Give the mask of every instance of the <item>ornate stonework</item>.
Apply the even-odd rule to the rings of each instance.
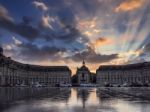
[[[121,85],[128,84],[126,85],[139,84],[143,85],[145,84],[149,84],[150,82],[150,62],[147,62],[143,63],[134,64],[126,65],[113,65],[101,66],[98,68],[96,73],[97,77],[97,83],[99,86],[103,86],[107,84],[116,85]]]
[[[77,70],[76,74],[78,78],[78,84],[86,84],[90,83],[90,70],[86,67],[84,59],[82,65],[79,69],[78,67]]]
[[[2,56],[3,51],[4,50],[0,49],[0,54],[1,52],[0,59],[0,86],[12,86],[24,84],[25,85],[31,85],[37,83],[44,85],[53,86],[54,86],[61,83],[70,83],[71,74],[71,70],[66,66],[46,66],[32,65],[20,63],[15,61],[10,58],[3,55]]]

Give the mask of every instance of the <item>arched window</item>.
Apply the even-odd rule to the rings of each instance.
[[[83,74],[85,73],[82,73],[82,77],[83,79],[85,75]]]

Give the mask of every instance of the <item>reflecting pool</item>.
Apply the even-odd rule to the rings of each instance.
[[[0,112],[150,112],[150,88],[0,88]]]

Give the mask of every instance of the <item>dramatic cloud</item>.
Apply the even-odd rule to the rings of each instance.
[[[125,57],[125,58],[129,57],[133,55],[137,57],[140,56],[141,52],[141,50],[136,50],[138,51],[129,51],[127,52],[119,53],[119,57]]]
[[[10,21],[14,20],[9,16],[7,9],[5,8],[0,4],[0,17],[9,21]]]
[[[13,38],[15,45],[19,45],[23,43],[15,37],[13,37]]]
[[[48,46],[45,46],[39,47],[36,45],[28,43],[25,44],[24,42],[23,44],[17,45],[17,48],[15,50],[16,53],[14,57],[13,55],[14,59],[16,55],[16,57],[18,57],[22,58],[21,59],[33,62],[38,61],[36,60],[42,61],[46,60],[48,61],[52,60],[50,61],[55,61],[63,57],[63,53],[66,52],[66,49],[62,48],[58,48],[53,46],[52,47]]]
[[[53,22],[55,22],[55,20],[48,16],[43,16],[42,19],[42,23],[43,27],[49,27],[49,28],[54,30],[50,31],[49,31],[45,33],[42,32],[42,30],[40,30],[37,28],[36,28],[29,24],[31,20],[28,18],[24,16],[23,17],[23,22],[21,23],[16,23],[13,21],[12,21],[9,19],[10,17],[6,15],[3,15],[8,11],[3,7],[5,13],[2,13],[0,16],[0,27],[9,31],[20,35],[21,36],[22,36],[28,40],[30,40],[32,41],[40,38],[48,40],[60,40],[66,42],[73,42],[77,40],[78,38],[82,38],[83,41],[81,42],[87,42],[88,40],[89,39],[84,38],[78,29],[77,30],[75,26],[72,26],[68,24],[63,20],[60,20],[61,24],[63,24],[63,26],[64,27],[60,28],[60,31],[56,31],[58,28],[53,29],[50,23]],[[62,33],[57,33],[60,32]]]
[[[125,64],[129,62],[144,61],[144,60],[148,61],[150,53],[149,51],[150,35],[150,21],[150,7],[149,9],[150,1],[148,0],[27,0],[19,2],[20,0],[14,4],[13,1],[6,2],[6,0],[0,0],[0,42],[4,48],[4,52],[6,56],[11,56],[17,60],[23,62],[27,62],[39,64],[43,63],[47,65],[53,64],[52,61],[56,63],[61,64],[58,62],[62,61],[62,64],[67,64],[73,68],[79,65],[79,63],[83,58],[90,63],[88,63],[89,68],[91,64],[95,68],[102,64]],[[49,62],[46,60],[50,60]]]
[[[93,19],[82,20],[81,18],[81,21],[78,17],[77,20],[77,28],[85,35],[90,38],[93,37],[94,37],[100,34],[101,33],[101,29],[98,27],[99,21],[98,23],[98,18],[96,17],[91,18]]]
[[[3,46],[3,49],[9,51],[13,50],[12,49],[12,46],[10,45],[7,45]]]
[[[15,32],[26,38],[30,40],[34,40],[34,39],[38,38],[39,34],[40,36],[40,31],[32,26],[30,25],[24,24],[26,23],[23,23],[15,25],[15,27],[14,32]]]
[[[92,63],[100,63],[109,62],[110,61],[118,58],[118,54],[102,55],[104,54],[97,54],[92,48],[88,47],[87,50],[83,51],[84,52],[79,52],[70,57],[67,57],[67,59],[72,59],[74,61],[81,62],[84,58],[87,62]]]
[[[101,37],[97,39],[92,43],[92,46],[96,47],[94,48],[105,46],[103,45],[107,45],[114,44],[115,43],[113,39],[111,38]]]
[[[115,10],[116,12],[120,12],[123,11],[123,12],[135,10],[135,9],[140,8],[143,2],[143,0],[126,0],[122,2]]]
[[[41,26],[47,28],[53,29],[53,28],[50,24],[51,21],[55,21],[53,20],[47,15],[45,16],[43,16],[41,22]]]
[[[88,41],[88,39],[84,38],[84,37],[80,32],[79,30],[74,27],[67,25],[69,26],[65,26],[64,29],[66,32],[64,35],[58,36],[55,38],[60,39],[66,40],[66,42],[70,42],[75,40],[79,38],[79,37],[86,41]]]
[[[0,6],[0,8],[3,10],[0,10],[0,27],[7,30],[11,32],[13,32],[22,36],[30,40],[32,40],[38,37],[39,36],[39,32],[38,29],[35,28],[30,25],[27,24],[23,22],[24,23],[20,23],[18,24],[13,21],[12,20],[10,16],[8,16],[8,11],[2,6]]]
[[[25,24],[29,24],[34,20],[32,18],[27,16],[23,16],[22,19],[22,20]]]
[[[97,22],[97,18],[93,18],[92,20],[79,20],[79,18],[77,18],[78,24],[78,28],[82,30],[84,30],[90,28],[94,28],[95,27]]]
[[[47,8],[46,4],[42,3],[44,2],[34,1],[33,3],[36,7],[42,9],[40,10],[47,11],[48,10],[48,6]]]

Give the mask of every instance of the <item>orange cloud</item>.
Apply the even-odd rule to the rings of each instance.
[[[131,11],[141,7],[143,2],[143,0],[128,0],[126,1],[121,3],[115,10],[115,12],[122,12]]]
[[[101,32],[101,30],[99,26],[99,19],[96,17],[91,18],[93,19],[82,19],[84,20],[77,18],[79,17],[76,17],[77,23],[77,28],[80,30],[82,34],[90,38],[93,37],[97,37]]]
[[[86,32],[82,33],[89,37],[90,37],[94,34],[93,33],[89,31],[84,31]]]
[[[101,37],[97,39],[93,42],[93,46],[94,44],[95,48],[98,47],[105,45],[112,44],[114,43],[114,40],[110,38],[105,38]]]
[[[97,18],[93,18],[92,20],[78,20],[78,26],[77,27],[82,30],[83,30],[91,28],[95,28],[97,24]]]

